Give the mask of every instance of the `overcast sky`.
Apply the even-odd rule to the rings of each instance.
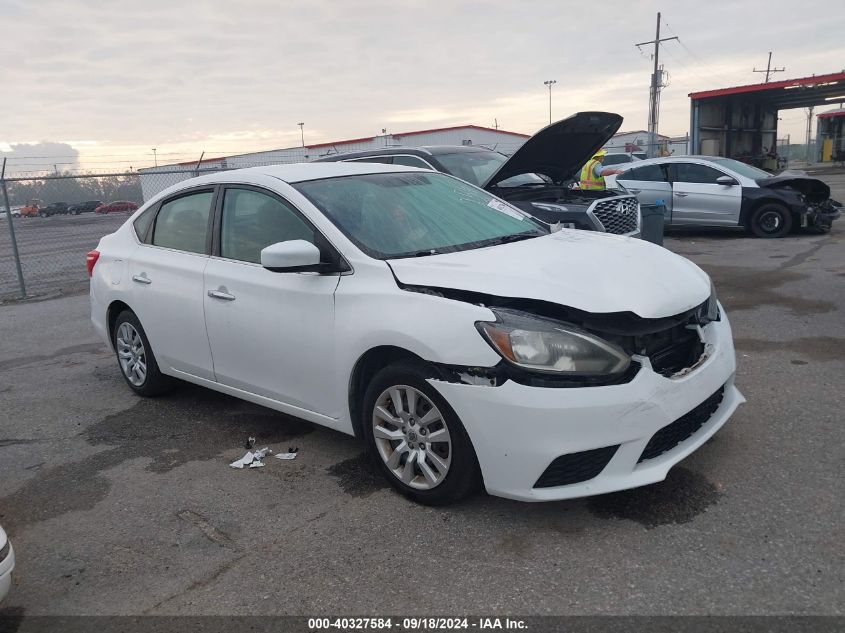
[[[652,50],[638,51],[633,43],[653,39],[658,3],[646,1],[481,0],[230,0],[226,2],[0,0],[2,76],[0,107],[0,151],[13,152],[22,167],[26,156],[79,155],[85,168],[151,165],[154,146],[161,162],[247,151],[299,145],[299,121],[305,122],[306,143],[428,128],[464,124],[492,125],[529,134],[548,123],[548,93],[542,81],[554,78],[553,115],[557,120],[579,110],[610,110],[624,115],[623,130],[645,128]],[[660,132],[672,135],[688,132],[690,91],[750,83],[763,79],[751,69],[765,67],[768,50],[774,50],[774,65],[788,68],[778,79],[839,71],[845,68],[845,12],[832,1],[686,1],[663,2],[663,36],[679,35],[682,43],[666,42],[659,57],[672,79],[662,96]],[[781,132],[803,143],[805,115],[801,109],[782,112]],[[59,155],[56,146],[19,146],[39,142],[67,144]]]

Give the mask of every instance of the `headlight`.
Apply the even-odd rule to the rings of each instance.
[[[630,364],[630,357],[617,346],[571,326],[558,322],[504,310],[493,310],[498,320],[494,322],[481,321],[476,323],[477,328],[496,351],[508,362],[528,370],[586,376],[622,374]]]

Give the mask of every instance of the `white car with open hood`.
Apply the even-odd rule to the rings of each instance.
[[[179,378],[360,437],[389,482],[408,497],[428,504],[453,503],[482,484],[492,494],[528,501],[564,499],[629,488],[663,480],[671,467],[711,438],[744,400],[734,384],[735,359],[730,326],[709,277],[690,261],[641,240],[578,230],[554,232],[488,192],[452,176],[414,168],[366,163],[315,163],[230,171],[188,180],[156,196],[88,255],[92,323],[114,351],[127,385],[142,396],[163,393]]]

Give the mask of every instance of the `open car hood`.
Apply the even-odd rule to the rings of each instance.
[[[630,311],[643,318],[661,318],[677,315],[702,304],[710,295],[710,277],[693,263],[665,249],[638,239],[585,231],[565,229],[549,235],[503,245],[430,256],[387,260],[398,282],[408,285],[471,291],[502,297],[541,300],[596,314]]]
[[[548,177],[557,183],[567,180],[577,171],[617,132],[624,118],[618,114],[603,112],[580,112],[543,128],[525,142],[482,186],[486,188],[492,187],[504,180],[524,173],[537,173]]]
[[[797,175],[796,173],[785,172],[779,175],[769,178],[764,178],[756,181],[761,188],[774,188],[774,189],[787,187],[801,192],[809,202],[820,203],[830,198],[830,190],[829,186],[819,179],[807,176]]]

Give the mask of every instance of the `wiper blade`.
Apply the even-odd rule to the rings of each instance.
[[[522,233],[506,235],[488,240],[487,243],[493,245],[511,243],[541,236],[533,232],[524,232]]]

